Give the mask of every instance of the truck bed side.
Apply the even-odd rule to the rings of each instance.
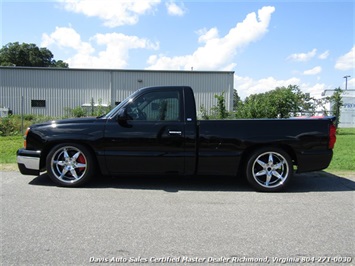
[[[291,119],[257,120],[229,120],[219,121],[207,120],[198,122],[198,130],[199,134],[198,143],[198,166],[197,173],[202,174],[215,174],[236,175],[241,161],[247,158],[254,150],[263,146],[267,146],[280,147],[289,153],[295,165],[298,165],[297,172],[304,172],[325,169],[329,164],[332,157],[332,150],[328,148],[329,138],[329,126],[331,121],[324,119]]]

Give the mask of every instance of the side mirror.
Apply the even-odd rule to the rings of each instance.
[[[126,126],[128,126],[127,121],[132,120],[132,119],[128,113],[126,108],[124,107],[122,108],[118,111],[117,118],[118,123],[122,126],[128,127]]]
[[[124,107],[122,108],[118,111],[117,117],[117,121],[121,122],[129,120],[129,116],[127,112],[127,109]]]

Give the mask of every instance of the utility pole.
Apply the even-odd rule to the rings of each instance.
[[[347,90],[347,79],[352,76],[349,75],[347,75],[342,78],[345,78],[345,90]]]

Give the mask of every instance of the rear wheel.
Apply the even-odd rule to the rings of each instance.
[[[260,149],[254,152],[250,157],[247,164],[246,174],[248,182],[258,191],[271,192],[284,190],[287,185],[293,174],[293,168],[292,161],[290,157],[286,152],[281,149],[269,147]]]
[[[94,160],[92,155],[88,149],[85,146],[77,144],[59,144],[52,149],[48,155],[46,161],[47,172],[51,179],[56,183],[62,186],[70,187],[79,186],[85,184],[93,176],[94,170]]]

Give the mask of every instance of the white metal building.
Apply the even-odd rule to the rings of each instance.
[[[11,109],[14,114],[25,114],[44,115],[58,117],[65,115],[65,108],[74,108],[89,104],[93,101],[98,104],[99,100],[103,105],[109,105],[113,106],[124,99],[136,90],[142,87],[152,86],[183,85],[192,87],[195,93],[197,110],[203,104],[207,111],[213,106],[218,105],[214,95],[224,92],[227,110],[232,110],[233,104],[233,88],[234,72],[226,71],[158,71],[136,70],[116,70],[44,68],[8,67],[0,67],[0,107]]]

